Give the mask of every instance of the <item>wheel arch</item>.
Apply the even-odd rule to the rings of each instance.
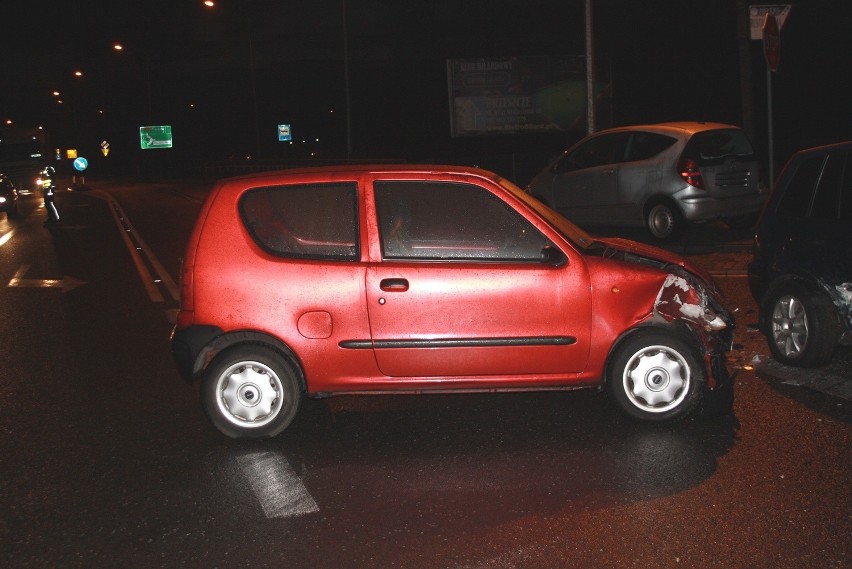
[[[642,209],[643,215],[643,219],[647,219],[647,217],[653,207],[659,204],[668,204],[678,213],[683,217],[684,213],[678,201],[669,195],[656,193],[649,196],[645,199]]]
[[[306,392],[307,386],[302,364],[292,349],[285,343],[274,336],[260,331],[246,330],[235,331],[224,333],[217,328],[211,328],[206,334],[211,334],[206,342],[197,351],[193,361],[190,381],[200,377],[213,359],[224,350],[243,345],[258,345],[270,348],[281,354],[291,365],[302,390]]]
[[[634,327],[622,333],[610,347],[604,364],[601,388],[605,389],[612,380],[609,376],[612,360],[618,352],[621,346],[636,335],[651,332],[661,332],[673,335],[686,343],[699,362],[703,362],[704,358],[701,340],[696,332],[684,322],[677,321],[667,324],[649,323]],[[706,386],[708,378],[705,371],[704,385]]]

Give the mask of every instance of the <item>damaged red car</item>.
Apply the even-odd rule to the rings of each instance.
[[[214,426],[232,438],[274,437],[291,423],[303,399],[338,395],[605,389],[621,409],[634,418],[652,421],[676,420],[693,413],[720,414],[731,410],[733,394],[724,354],[731,348],[734,322],[711,278],[696,266],[665,251],[628,240],[593,238],[509,181],[490,171],[454,166],[376,165],[292,170],[222,180],[211,190],[194,227],[182,265],[181,307],[170,341],[178,368],[187,380],[200,379],[203,408]]]

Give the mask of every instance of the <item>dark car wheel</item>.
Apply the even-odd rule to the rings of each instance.
[[[608,367],[607,381],[611,394],[622,409],[632,417],[650,421],[662,421],[683,418],[693,410],[699,401],[705,381],[705,375],[702,367],[690,347],[683,341],[669,333],[657,331],[642,331],[633,335],[617,347]]]
[[[668,202],[657,202],[648,208],[646,216],[646,226],[652,237],[661,240],[668,240],[676,238],[683,232],[686,222],[678,209],[672,204]]]
[[[279,352],[260,345],[246,345],[230,348],[217,355],[205,371],[202,382],[202,401],[204,409],[212,423],[224,434],[233,438],[262,438],[277,435],[291,423],[299,408],[302,394],[297,376],[292,366]]]
[[[801,367],[814,367],[824,365],[830,360],[837,341],[837,330],[834,304],[827,296],[818,291],[811,291],[801,283],[793,281],[784,281],[773,286],[767,294],[764,310],[769,317],[766,322],[766,334],[771,352],[775,360],[786,365]]]

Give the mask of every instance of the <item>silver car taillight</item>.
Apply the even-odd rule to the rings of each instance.
[[[704,183],[700,171],[696,162],[690,158],[682,161],[678,164],[678,171],[681,177],[690,185],[700,189],[704,189]]]

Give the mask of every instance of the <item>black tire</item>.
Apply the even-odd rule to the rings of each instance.
[[[205,371],[202,380],[202,404],[206,414],[215,427],[224,434],[232,438],[256,439],[275,436],[284,430],[293,420],[301,403],[302,391],[295,369],[282,354],[268,347],[252,344],[247,344],[230,348],[217,355]]]
[[[19,212],[17,203],[13,203],[13,205],[7,211],[7,219],[11,220],[19,218]]]
[[[635,333],[617,346],[610,360],[607,371],[607,384],[611,394],[619,406],[630,416],[641,420],[657,422],[681,419],[689,414],[699,403],[706,384],[706,375],[700,360],[687,343],[670,333],[657,330],[644,330]]]
[[[837,329],[836,308],[828,296],[797,281],[782,281],[770,287],[762,307],[765,318],[765,333],[773,359],[785,365],[800,367],[818,367],[829,362],[837,343]]]
[[[684,232],[686,225],[686,221],[680,211],[673,203],[664,200],[650,203],[646,209],[645,221],[646,227],[651,236],[661,241],[666,241],[674,239],[678,237]]]

